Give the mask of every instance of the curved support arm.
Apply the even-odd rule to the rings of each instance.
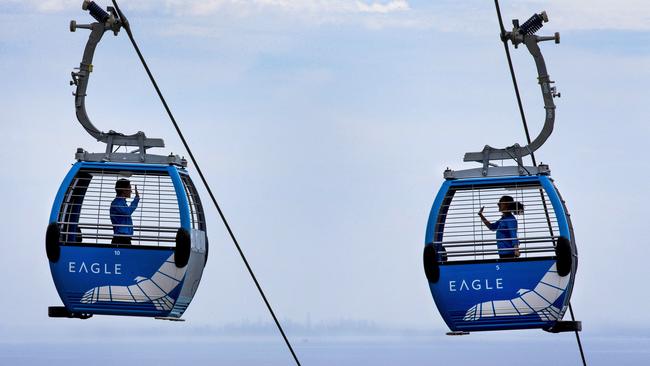
[[[85,106],[85,98],[90,75],[92,71],[92,62],[95,50],[105,31],[109,29],[106,25],[96,22],[90,25],[91,29],[91,33],[87,42],[79,68],[78,72],[72,72],[72,83],[76,85],[75,100],[75,107],[77,119],[85,130],[98,141],[107,142],[107,134],[101,131],[94,126],[87,114]]]
[[[546,67],[545,62],[538,45],[540,41],[554,40],[559,44],[559,36],[558,32],[554,37],[539,37],[533,34],[529,35],[522,35],[516,29],[512,32],[506,32],[504,37],[511,40],[515,47],[523,42],[534,59],[538,74],[538,79],[541,89],[544,102],[544,107],[546,111],[544,125],[539,135],[528,145],[522,147],[518,144],[505,148],[499,149],[486,145],[481,152],[470,152],[466,153],[463,160],[466,161],[482,162],[486,168],[490,160],[498,160],[515,159],[520,163],[522,157],[529,155],[541,147],[552,133],[555,119],[555,111],[556,107],[553,101],[554,96],[560,96],[556,92],[555,88],[550,85],[555,82],[550,80]]]
[[[85,99],[90,75],[93,70],[93,58],[96,47],[101,40],[105,32],[111,30],[116,36],[123,24],[121,19],[117,17],[113,10],[109,8],[111,14],[105,13],[98,15],[91,13],[94,17],[99,18],[103,15],[104,22],[97,22],[87,25],[79,25],[73,20],[70,25],[70,30],[74,32],[78,28],[90,29],[91,33],[85,47],[81,63],[78,70],[71,73],[72,79],[71,84],[76,85],[75,98],[75,107],[77,119],[86,131],[98,141],[107,144],[106,154],[111,154],[114,145],[127,146],[138,146],[140,154],[144,154],[147,149],[153,147],[164,147],[164,140],[155,138],[147,138],[144,133],[140,131],[131,135],[126,135],[111,130],[108,132],[101,131],[94,126],[87,113],[85,105]],[[90,6],[95,6],[95,11],[104,12],[94,2],[84,1],[84,11]]]

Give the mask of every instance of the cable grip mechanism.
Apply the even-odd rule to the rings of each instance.
[[[510,40],[513,44],[515,48],[518,48],[519,44],[524,43],[526,36],[532,37],[536,42],[549,41],[553,40],[556,44],[560,44],[560,35],[558,31],[552,36],[536,36],[535,33],[541,29],[545,23],[549,21],[548,14],[544,11],[534,14],[520,26],[518,19],[512,19],[513,29],[511,32],[504,32],[501,36],[502,40]]]
[[[524,146],[517,144],[504,148],[496,148],[486,145],[482,151],[466,153],[463,160],[467,162],[471,161],[483,163],[483,175],[486,175],[489,168],[489,162],[495,160],[504,160],[513,159],[521,166],[521,158],[532,154],[544,144],[552,132],[555,119],[555,106],[553,99],[561,96],[548,75],[545,62],[538,44],[540,42],[553,40],[557,44],[561,40],[558,32],[551,36],[541,36],[535,35],[549,19],[546,12],[542,11],[533,15],[520,26],[518,18],[512,21],[513,27],[512,31],[506,31],[502,29],[501,39],[505,44],[509,39],[516,48],[521,44],[525,45],[534,60],[536,67],[546,113],[543,127],[539,135],[531,142]]]
[[[111,30],[116,37],[122,27],[128,32],[128,23],[114,1],[114,6],[108,6],[105,10],[93,1],[84,0],[81,7],[97,21],[90,24],[79,24],[74,20],[70,21],[69,31],[74,32],[78,29],[89,29],[90,33],[79,67],[72,71],[70,85],[75,85],[75,108],[78,121],[87,132],[98,141],[106,144],[105,153],[87,153],[82,158],[89,161],[108,161],[156,163],[169,161],[167,156],[147,154],[147,150],[151,148],[160,148],[166,146],[161,138],[149,138],[142,132],[128,135],[111,130],[105,132],[98,129],[91,121],[86,110],[86,102],[88,84],[93,68],[93,59],[96,48],[106,32]],[[114,147],[134,147],[138,149],[125,153],[118,153]],[[182,166],[180,156],[173,163]]]

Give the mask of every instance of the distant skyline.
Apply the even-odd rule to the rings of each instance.
[[[342,319],[388,329],[441,332],[447,331],[431,297],[421,265],[426,220],[445,168],[462,169],[476,166],[462,163],[462,155],[486,145],[505,146],[524,140],[492,1],[447,1],[277,0],[121,1],[138,42],[279,318],[289,324],[334,324]],[[650,255],[644,230],[650,200],[644,192],[650,175],[644,152],[649,135],[650,5],[643,1],[529,1],[500,1],[507,26],[512,18],[526,19],[533,13],[545,9],[551,18],[539,34],[561,33],[561,44],[542,44],[549,72],[559,91],[555,132],[535,156],[548,165],[573,217],[579,253],[579,266],[572,301],[578,319],[584,322],[584,336],[593,339],[609,328],[639,337],[650,325],[650,313],[634,310],[650,298],[640,285],[649,273],[646,258]],[[29,340],[41,333],[65,341],[73,333],[130,328],[142,333],[169,326],[191,332],[202,327],[223,327],[253,319],[267,325],[270,318],[202,186],[200,192],[207,209],[210,256],[198,293],[184,316],[188,322],[172,325],[148,319],[98,316],[84,322],[47,319],[47,306],[61,304],[50,275],[43,240],[53,198],[79,147],[96,152],[104,149],[82,130],[75,118],[70,73],[79,63],[88,32],[69,33],[68,21],[91,22],[78,0],[0,0],[0,102],[5,168],[0,184],[6,209],[0,213],[4,237],[0,267],[6,279],[0,324],[0,341]],[[97,51],[87,100],[89,115],[98,128],[165,138],[166,148],[157,152],[186,154],[123,31],[116,37],[106,33]],[[544,112],[533,62],[525,49],[511,50],[532,136],[538,135]],[[199,184],[193,165],[189,172]]]

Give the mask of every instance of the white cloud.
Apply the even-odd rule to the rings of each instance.
[[[53,12],[62,10],[65,6],[64,2],[56,0],[45,0],[38,3],[37,6],[38,9],[45,12]]]
[[[468,32],[494,26],[495,13],[492,2],[475,0],[466,2],[441,1],[413,4],[407,0],[137,0],[120,0],[122,7],[130,11],[155,12],[179,18],[184,17],[184,23],[196,18],[222,17],[226,19],[258,17],[283,21],[299,21],[313,25],[346,23],[351,24],[360,24],[369,28],[431,28],[445,31]],[[533,11],[548,10],[554,28],[561,30],[619,30],[650,31],[650,7],[646,0],[625,0],[614,2],[610,0],[574,0],[569,2],[561,0],[520,0],[501,3],[505,23],[508,27],[511,17],[517,17],[524,21]],[[79,11],[81,0],[0,0],[0,6],[19,7],[39,12]],[[110,5],[110,0],[98,0],[101,5]]]
[[[549,7],[553,7],[555,14],[549,14],[553,16],[557,26],[563,29],[577,29],[581,30],[600,29],[631,30],[650,31],[650,5],[647,0],[631,0],[617,1],[595,0],[574,0],[570,1],[552,0]]]
[[[180,13],[204,16],[213,15],[226,8],[230,10],[235,9],[245,13],[253,11],[262,11],[269,9],[282,10],[288,12],[333,13],[379,13],[384,14],[408,10],[410,7],[407,0],[358,0],[354,1],[350,0],[165,0],[161,1],[147,0],[134,1],[122,0],[119,5],[139,9],[163,9],[176,14]],[[7,4],[21,4],[40,12],[55,12],[65,10],[70,10],[81,7],[82,0],[0,0],[0,5]],[[103,6],[111,5],[109,0],[96,2]]]
[[[175,31],[191,28],[190,35],[210,34],[214,31],[196,32],[200,28],[206,28],[199,23],[207,20],[213,26],[227,22],[233,19],[253,19],[255,23],[264,22],[273,22],[286,23],[299,22],[304,25],[319,26],[325,24],[359,24],[368,28],[405,27],[412,27],[414,20],[404,16],[412,10],[408,0],[137,0],[120,0],[119,4],[126,14],[139,12],[147,14],[155,14],[171,18]],[[0,5],[39,13],[80,12],[82,0],[0,0]],[[96,0],[102,6],[112,5],[110,0]],[[187,24],[198,24],[198,27],[188,27]],[[183,21],[178,23],[178,18]]]
[[[38,12],[46,13],[50,13],[62,11],[66,9],[70,9],[75,8],[81,9],[82,1],[78,0],[8,0],[0,0],[0,6],[25,6],[31,10],[35,10]]]
[[[380,13],[384,14],[397,11],[403,11],[410,10],[410,6],[406,0],[395,0],[384,4],[379,3],[375,2],[369,4],[364,2],[358,1],[356,3],[357,7],[361,12],[372,13]]]
[[[192,1],[172,1],[166,1],[166,7],[176,13],[181,12],[187,12],[194,15],[206,16],[213,15],[222,10],[226,9],[246,15],[270,10],[296,14],[321,14],[325,15],[338,14],[353,14],[360,13],[383,14],[405,11],[411,8],[406,0],[377,1],[325,0],[214,0]]]

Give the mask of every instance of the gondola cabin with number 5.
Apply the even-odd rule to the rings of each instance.
[[[562,317],[567,308],[573,286],[577,261],[574,256],[576,252],[572,226],[567,210],[551,178],[544,171],[534,175],[455,179],[448,179],[439,191],[431,211],[426,232],[425,269],[433,297],[444,320],[452,331],[468,331],[535,328],[552,329]],[[483,223],[477,213],[484,206],[486,216],[496,221],[501,214],[496,203],[504,196],[512,197],[525,208],[517,218],[516,247],[509,256],[508,249],[499,249],[497,234]]]
[[[577,250],[569,212],[552,179],[548,165],[535,163],[533,152],[543,145],[552,132],[555,118],[554,97],[558,96],[546,71],[546,67],[538,43],[549,40],[559,41],[559,33],[552,37],[542,37],[534,35],[548,19],[545,13],[536,14],[520,26],[515,20],[513,32],[504,32],[502,37],[515,45],[524,44],[535,60],[546,112],[544,126],[538,137],[523,147],[517,144],[499,150],[486,145],[482,151],[467,153],[463,161],[481,163],[481,168],[444,172],[445,181],[435,198],[427,224],[423,257],[424,270],[436,307],[453,335],[475,331],[540,328],[551,332],[580,331],[581,322],[561,320],[568,308],[577,269]],[[525,166],[522,159],[530,154],[534,166]],[[496,165],[496,161],[514,161],[515,165]]]

